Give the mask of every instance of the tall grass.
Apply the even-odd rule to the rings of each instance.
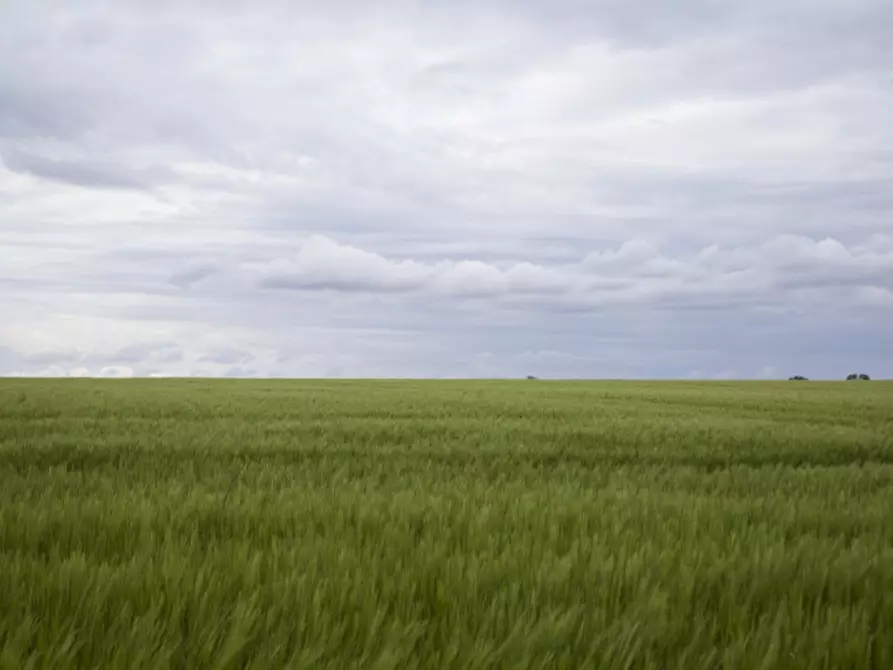
[[[893,384],[727,383],[41,381],[3,380],[0,394],[0,668],[600,668],[893,668]]]

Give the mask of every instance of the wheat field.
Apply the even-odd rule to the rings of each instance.
[[[747,669],[893,668],[893,383],[710,382],[43,380],[6,380],[0,386],[0,668],[375,668],[562,668]]]

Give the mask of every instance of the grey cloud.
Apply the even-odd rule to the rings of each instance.
[[[155,342],[135,342],[111,351],[102,351],[72,348],[50,349],[40,350],[21,356],[21,360],[28,365],[40,367],[49,366],[57,366],[63,368],[83,367],[100,369],[106,367],[112,368],[138,365],[151,362],[160,363],[170,363],[182,360],[183,355],[176,341],[157,341]]]
[[[288,327],[288,336],[278,342],[279,355],[267,358],[252,346],[245,350],[259,354],[251,366],[199,362],[194,356],[179,366],[131,365],[136,374],[223,375],[237,367],[256,376],[448,376],[485,376],[518,377],[531,373],[546,377],[681,377],[698,368],[705,377],[725,371],[733,376],[754,377],[767,365],[774,364],[782,374],[806,373],[813,378],[839,378],[855,365],[879,377],[893,373],[883,362],[889,360],[889,341],[873,336],[888,320],[882,315],[832,308],[833,318],[814,312],[788,312],[781,316],[768,312],[724,309],[720,314],[698,311],[672,319],[647,305],[569,314],[554,312],[545,320],[540,312],[513,313],[494,308],[471,312],[443,308],[409,312],[397,305],[383,305],[376,313],[366,312],[358,318],[362,324],[378,319],[381,324],[396,323],[401,314],[416,320],[416,328],[393,331],[341,326],[325,330],[305,327],[293,320]],[[270,311],[245,303],[238,309],[229,308],[241,326],[262,324],[265,331],[277,332]],[[213,327],[222,335],[227,331],[216,321]],[[349,304],[344,304],[345,316],[354,311]],[[86,373],[98,374],[99,367],[90,367]],[[296,313],[308,313],[305,302]],[[41,368],[31,367],[29,373],[39,373]],[[478,358],[487,352],[484,365]]]
[[[520,3],[499,2],[502,7],[515,9],[519,7],[544,25],[556,25],[562,34],[584,39],[597,35],[621,45],[652,46],[670,44],[677,41],[718,34],[740,34],[752,39],[757,35],[785,39],[795,52],[804,41],[821,40],[836,36],[838,40],[827,40],[828,47],[825,51],[840,59],[843,54],[855,59],[863,54],[854,48],[889,54],[881,49],[887,45],[884,27],[893,12],[884,0],[859,0],[849,3],[826,1],[805,3],[795,0],[730,4],[713,0],[687,0],[670,4],[641,0],[618,2],[611,0],[561,0],[545,5],[534,0],[525,0]],[[821,61],[826,54],[817,52],[814,56]],[[788,30],[791,25],[797,25],[797,31]]]
[[[23,357],[25,362],[32,365],[43,366],[57,364],[61,362],[67,362],[71,363],[78,362],[82,357],[82,353],[72,349],[66,350],[58,350],[42,351],[29,354]]]
[[[251,353],[246,351],[231,347],[222,347],[210,353],[202,355],[197,359],[204,363],[215,363],[231,365],[244,363],[250,361],[253,357]]]
[[[150,168],[136,169],[108,162],[96,162],[88,160],[63,160],[51,158],[14,149],[7,149],[0,152],[0,159],[10,170],[77,186],[100,188],[146,189],[171,177],[169,172],[160,168]]]
[[[274,289],[286,289],[316,291],[329,291],[362,293],[373,292],[391,292],[400,293],[413,289],[410,284],[389,283],[385,281],[381,283],[371,283],[356,279],[334,277],[327,279],[312,279],[296,274],[294,275],[273,275],[262,279],[258,284],[259,288]]]
[[[142,344],[130,344],[102,358],[105,362],[124,365],[132,365],[142,363],[150,360],[158,362],[176,362],[182,359],[182,354],[176,341],[165,341]]]
[[[224,373],[223,377],[234,378],[238,378],[255,377],[259,376],[258,371],[250,368],[244,368],[240,366],[232,366]]]
[[[261,2],[262,11],[241,0],[207,8],[195,3],[116,3],[88,0],[68,7],[24,2],[5,7],[0,25],[0,60],[17,66],[0,70],[0,186],[5,202],[0,211],[0,370],[55,374],[179,374],[289,376],[443,375],[638,376],[839,376],[841,366],[883,374],[890,350],[893,133],[887,117],[893,102],[893,53],[888,40],[893,8],[884,0],[728,3],[688,0],[679,3],[594,1],[386,4]]]
[[[209,263],[195,264],[173,273],[169,279],[170,283],[181,288],[188,288],[206,278],[220,271],[216,265]]]
[[[162,364],[178,363],[183,360],[183,355],[181,351],[174,349],[170,349],[160,352],[155,356],[154,356],[152,360],[158,363]]]
[[[63,138],[75,136],[80,131],[88,126],[88,119],[84,113],[58,106],[58,97],[52,94],[28,90],[23,87],[12,85],[8,82],[4,83],[0,73],[0,137],[45,136]]]

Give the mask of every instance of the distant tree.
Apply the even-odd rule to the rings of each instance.
[[[859,379],[865,381],[871,380],[870,379],[869,375],[862,373],[859,375]]]
[[[794,381],[808,381],[808,379],[804,376],[798,375],[797,375],[790,377],[789,380]]]
[[[535,380],[538,378],[532,375],[529,375],[525,378],[528,380]]]
[[[858,378],[858,375],[854,373],[852,373],[847,376],[846,380],[850,381],[859,379]]]
[[[870,376],[864,373],[855,374],[857,373],[851,373],[846,378],[848,381],[857,380],[867,381],[870,380]]]

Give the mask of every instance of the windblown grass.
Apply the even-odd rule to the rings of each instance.
[[[786,668],[893,668],[893,384],[711,383],[58,381],[2,380],[0,398],[0,668],[506,668]]]

